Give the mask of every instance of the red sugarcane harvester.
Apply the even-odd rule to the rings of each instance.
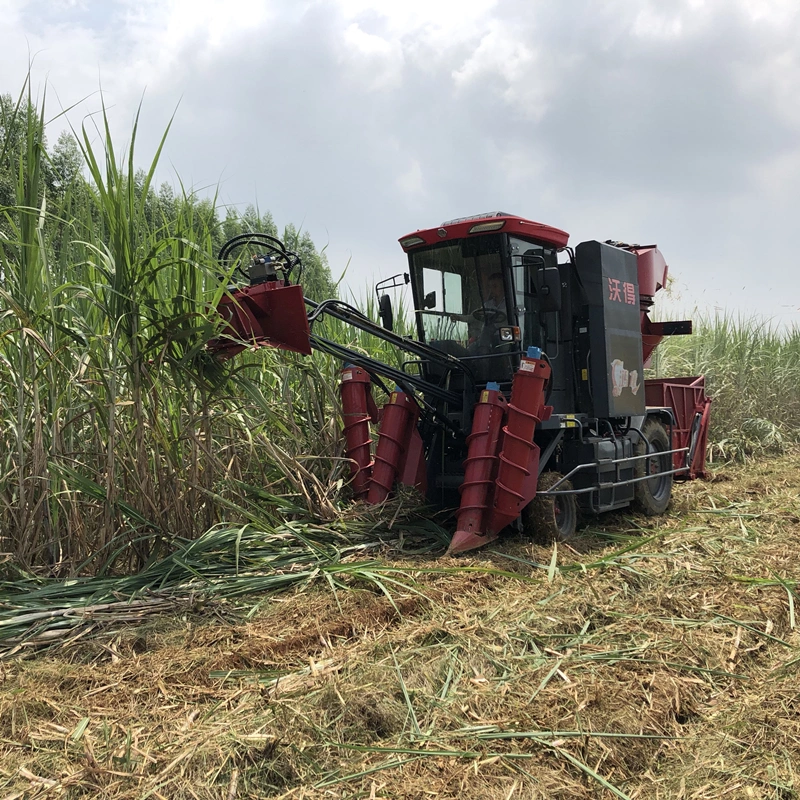
[[[228,241],[219,254],[223,264],[231,264],[240,247],[259,248],[247,270],[239,268],[250,284],[230,290],[218,307],[228,325],[211,347],[226,357],[257,343],[308,354],[315,348],[342,360],[341,393],[345,440],[355,498],[374,504],[382,503],[399,484],[417,487],[433,504],[458,510],[449,553],[465,552],[494,540],[509,526],[563,541],[575,536],[578,513],[593,514],[629,507],[649,515],[663,514],[669,503],[674,479],[704,476],[710,400],[705,394],[703,377],[644,380],[643,371],[664,336],[691,333],[691,321],[653,322],[648,316],[657,292],[666,282],[668,266],[657,247],[590,240],[570,249],[565,231],[502,212],[457,219],[400,238],[410,269],[378,284],[380,325],[337,298],[318,303],[302,296],[299,258],[275,238],[248,233]],[[320,335],[314,324],[327,315],[382,338],[409,356],[400,366],[389,365]],[[417,339],[394,333],[391,299],[381,291],[411,283]],[[388,395],[381,409],[371,393],[376,385]]]

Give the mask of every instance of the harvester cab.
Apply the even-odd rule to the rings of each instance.
[[[536,535],[565,540],[575,535],[578,513],[591,514],[632,506],[646,514],[661,514],[669,503],[674,479],[703,476],[710,405],[702,377],[644,380],[644,369],[663,336],[691,333],[691,322],[651,322],[649,314],[656,293],[666,283],[667,265],[657,247],[590,241],[569,249],[567,232],[509,214],[493,213],[453,220],[399,239],[408,259],[417,338],[395,334],[389,295],[378,295],[382,326],[336,298],[318,303],[303,297],[298,281],[299,259],[277,240],[259,235],[237,237],[222,248],[221,261],[228,264],[240,247],[260,247],[246,274],[249,285],[233,289],[219,305],[227,326],[211,348],[228,356],[256,343],[306,353],[319,348],[344,362],[340,384],[346,448],[355,498],[381,504],[400,483],[417,487],[433,504],[457,510],[450,554],[471,550],[495,539],[510,525]],[[326,314],[380,337],[407,354],[401,368],[383,363],[314,332],[315,323]],[[388,399],[379,409],[372,387],[383,389]],[[395,275],[385,285],[399,285]]]

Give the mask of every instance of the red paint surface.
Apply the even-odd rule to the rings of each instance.
[[[496,533],[518,517],[521,511],[535,495],[539,455],[539,448],[533,441],[536,425],[547,413],[547,408],[544,404],[544,387],[550,376],[550,366],[543,360],[526,358],[521,359],[520,368],[514,375],[511,397],[499,461],[493,507],[486,528],[487,532]]]
[[[423,494],[427,492],[427,464],[425,460],[424,443],[416,425],[412,425],[407,447],[403,457],[398,479],[399,483],[409,486],[414,486]]]
[[[227,323],[221,337],[209,343],[210,349],[231,356],[243,351],[248,344],[267,345],[307,355],[311,353],[310,334],[302,287],[298,285],[286,286],[279,282],[268,282],[242,288],[222,297],[216,309]]]
[[[699,429],[693,456],[688,474],[682,475],[691,479],[705,476],[707,440],[710,415],[711,399],[705,395],[705,377],[688,377],[686,378],[654,379],[645,381],[645,391],[646,405],[651,406],[672,408],[675,418],[675,423],[672,433],[672,449],[686,448],[690,445],[692,429],[699,414]],[[673,456],[673,469],[680,469],[685,466],[686,454],[676,452]]]
[[[418,408],[412,398],[402,391],[395,391],[383,409],[371,480],[366,501],[373,504],[382,503],[388,496],[392,489],[403,459],[408,448],[418,413]]]
[[[565,247],[569,239],[569,234],[562,230],[540,223],[512,215],[479,219],[474,219],[413,232],[401,237],[401,241],[412,236],[422,238],[424,243],[409,247],[407,251],[412,251],[417,247],[476,236],[486,235],[501,232],[532,239],[552,245],[558,248]],[[505,221],[504,226],[498,231],[486,231],[482,233],[469,234],[469,230],[476,224]],[[443,236],[440,231],[445,231]]]
[[[485,534],[484,518],[491,502],[498,462],[498,452],[502,425],[507,405],[505,398],[500,391],[487,389],[481,392],[480,402],[475,407],[471,432],[468,438],[468,456],[464,463],[465,471],[464,480],[460,488],[461,496],[456,532],[447,551],[453,554],[479,547],[496,538],[496,533],[491,536]]]
[[[639,290],[639,294],[651,299],[659,289],[663,288],[666,284],[668,273],[668,266],[662,254],[655,246],[651,248],[637,249],[632,250],[637,256],[637,266]]]
[[[371,382],[370,377],[364,370],[354,366],[346,366],[341,373],[340,391],[344,424],[344,434],[346,445],[346,456],[350,461],[353,494],[356,499],[363,499],[368,491],[372,470],[370,422],[373,418],[371,411]]]

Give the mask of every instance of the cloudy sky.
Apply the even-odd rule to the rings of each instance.
[[[791,0],[338,0],[0,0],[0,92],[18,92],[32,55],[34,87],[46,90],[51,113],[82,100],[70,118],[77,123],[100,107],[100,85],[120,142],[129,134],[136,107],[144,96],[138,149],[145,164],[177,107],[160,178],[218,192],[223,203],[271,210],[278,223],[301,223],[327,252],[335,275],[349,263],[347,281],[356,292],[377,278],[403,270],[405,262],[396,238],[453,217],[500,209],[569,230],[572,244],[592,238],[658,243],[671,266],[683,305],[757,313],[800,324],[800,270],[793,260],[800,208],[800,2]]]

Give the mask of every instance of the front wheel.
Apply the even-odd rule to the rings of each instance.
[[[545,472],[539,478],[536,495],[529,505],[524,509],[522,515],[523,527],[526,534],[537,540],[548,543],[554,541],[564,542],[573,540],[576,533],[578,514],[577,502],[574,494],[563,494],[543,495],[537,494],[551,488],[564,477],[558,472]],[[572,484],[565,480],[556,487],[555,492],[567,492],[572,490]]]
[[[634,477],[643,478],[648,475],[653,475],[650,479],[640,480],[635,484],[633,508],[647,516],[661,515],[669,505],[674,475],[668,474],[672,468],[672,455],[667,452],[671,449],[669,437],[663,423],[654,417],[650,417],[645,421],[641,431],[647,443],[642,442],[636,447],[637,455],[652,454],[651,457],[640,459],[635,462]]]

